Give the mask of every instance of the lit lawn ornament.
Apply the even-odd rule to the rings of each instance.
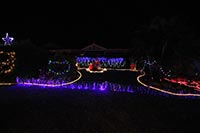
[[[6,74],[12,72],[15,66],[15,60],[16,60],[15,56],[15,52],[11,51],[12,52],[8,52],[0,51],[0,74]]]
[[[93,69],[93,64],[91,62],[89,65],[89,70],[92,71]]]
[[[99,63],[98,59],[94,59],[96,60],[92,60],[94,61],[88,64],[88,68],[86,68],[86,72],[87,71],[91,73],[102,73],[108,69],[104,68],[101,68],[100,65],[100,61]]]
[[[133,63],[130,64],[130,69],[132,70],[136,70],[136,65]]]
[[[9,37],[8,33],[6,33],[6,36],[1,39],[4,41],[4,46],[8,45],[12,45],[11,44],[14,39],[13,37]]]
[[[59,61],[55,61],[49,60],[48,64],[48,68],[49,74],[53,74],[55,76],[63,75],[69,72],[70,70],[70,65],[68,61],[67,60]]]
[[[12,72],[15,66],[15,60],[16,60],[15,56],[15,52],[13,51],[0,51],[0,74],[6,74]],[[9,37],[8,33],[6,33],[6,36],[1,39],[4,41],[4,46],[9,45],[7,46],[11,46],[11,44],[14,39],[13,37]]]

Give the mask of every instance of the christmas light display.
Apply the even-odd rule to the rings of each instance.
[[[142,89],[147,90],[143,88],[145,87],[139,86],[123,85],[122,85],[115,83],[111,83],[106,81],[104,82],[78,82],[71,84],[69,84],[61,86],[50,86],[53,87],[59,87],[67,89],[73,89],[84,90],[88,90],[105,91],[109,91],[122,92],[126,92],[133,93],[138,91],[138,92],[142,90]],[[25,83],[23,84],[19,84],[17,85],[31,86],[32,84]],[[49,86],[45,86],[41,85],[41,87],[51,87]]]
[[[66,82],[65,80],[54,80],[48,79],[50,80],[46,79],[42,79],[36,78],[38,79],[33,78],[29,79],[24,79],[17,77],[16,78],[16,83],[19,84],[28,85],[41,86],[46,87],[44,86],[51,87],[56,87],[63,86],[77,82],[82,76],[82,74],[78,71],[77,71],[79,75],[76,80]]]
[[[145,76],[145,73],[143,73],[137,77],[137,81],[143,86],[125,85],[123,85],[115,83],[111,83],[106,81],[104,82],[81,82],[77,82],[81,77],[82,76],[80,72],[79,71],[80,77],[74,81],[66,83],[65,83],[61,81],[43,81],[39,79],[22,79],[16,78],[17,85],[21,85],[27,87],[35,86],[48,87],[52,87],[56,88],[57,87],[67,89],[75,89],[82,90],[80,89],[87,90],[108,91],[125,92],[141,94],[148,94],[155,96],[155,95],[168,96],[166,97],[173,96],[179,96],[185,98],[200,98],[200,94],[190,93],[185,93],[185,94],[180,91],[179,93],[173,92],[148,85],[142,82],[140,79],[141,78]],[[127,69],[123,71],[127,71],[129,69]],[[131,71],[130,68],[129,71]]]
[[[150,62],[149,59],[149,57],[147,61],[145,59],[144,61],[144,65],[142,71],[144,68],[144,67],[148,66],[150,67],[154,65],[157,65],[159,67],[159,71],[165,76],[164,79],[165,80],[170,82],[175,83],[186,86],[187,87],[192,88],[198,91],[200,91],[200,83],[196,81],[189,80],[177,78],[172,78],[172,73],[170,69],[168,72],[165,72],[162,67],[157,64],[157,61],[153,60],[155,61]],[[159,89],[155,87],[152,87],[157,90],[161,90],[163,89]],[[170,95],[172,92],[169,92]],[[176,94],[171,94],[174,95],[178,95]]]
[[[9,37],[8,33],[6,33],[6,36],[1,39],[4,41],[4,46],[7,45],[11,45],[11,44],[14,39],[13,37]]]
[[[0,65],[0,74],[6,74],[12,72],[15,66],[15,60],[16,60],[15,56],[15,52],[8,52],[0,51],[0,56],[2,60],[3,59],[2,61],[1,59]]]
[[[188,98],[192,99],[199,98],[200,100],[200,94],[191,94],[193,93],[187,94],[175,93],[168,91],[163,90],[152,86],[147,86],[145,87],[146,84],[144,84],[144,86],[126,85],[116,84],[118,83],[113,83],[105,81],[106,82],[77,82],[70,84],[69,84],[62,86],[45,86],[41,85],[40,87],[45,88],[54,87],[56,90],[56,88],[63,89],[80,90],[85,90],[100,91],[104,91],[108,92],[111,91],[116,92],[120,92],[129,93],[146,95],[159,96],[171,97],[174,96],[179,96],[179,98]],[[17,84],[18,86],[23,87],[30,87],[33,85],[31,84],[25,83],[23,84]]]
[[[136,71],[136,64],[135,63],[131,63],[130,65],[130,69],[134,71]]]
[[[145,59],[144,62],[142,69],[139,71],[145,71],[143,70],[147,67],[149,67],[149,68],[151,72],[151,67],[155,67],[156,64],[157,66],[159,69],[159,70],[162,74],[163,75],[166,77],[171,77],[172,74],[170,69],[168,72],[164,71],[162,67],[158,64],[156,60],[150,61],[149,57],[146,61]]]
[[[155,60],[151,62],[148,57],[148,60],[144,60],[144,63],[142,68],[141,71],[144,71],[145,67],[149,66],[150,68],[153,64],[154,65],[158,62]]]
[[[138,92],[143,93],[145,93],[141,91],[145,91],[148,92],[148,90],[141,86],[121,85],[116,83],[112,83],[107,81],[103,82],[75,82],[66,84],[58,85],[55,84],[51,81],[47,81],[50,83],[48,84],[40,84],[41,81],[35,79],[31,81],[29,80],[20,81],[22,80],[18,78],[17,77],[16,82],[19,84],[17,85],[29,86],[33,86],[35,85],[43,87],[61,87],[66,89],[70,89],[87,90],[108,91],[125,92],[134,93]]]
[[[92,68],[86,68],[86,72],[87,71],[91,73],[102,73],[106,71],[108,70],[105,68],[101,68],[98,70],[92,70]]]
[[[162,92],[162,93],[174,96],[189,97],[193,97],[191,98],[198,97],[200,98],[200,94],[190,93],[182,93],[182,91],[179,91],[179,93],[174,92],[166,90],[163,88],[163,89],[149,85],[146,84],[140,80],[141,78],[145,76],[145,72],[142,73],[144,74],[142,74],[137,77],[137,81],[142,85],[147,88],[160,92]]]
[[[102,72],[106,71],[108,70],[106,68],[102,68],[101,69],[100,64],[98,60],[93,61],[95,62],[89,64],[88,67],[87,69],[86,67],[86,71],[90,72],[91,73],[104,73]]]
[[[196,81],[189,81],[185,79],[179,79],[181,78],[173,79],[164,78],[165,80],[170,82],[175,83],[186,86],[191,88],[195,88],[193,89],[200,91],[200,83],[199,83]]]
[[[0,86],[6,86],[15,85],[17,83],[0,83]]]
[[[148,85],[144,83],[139,79],[144,76],[145,76],[145,72],[137,77],[137,81],[144,86],[140,86],[124,85],[107,82],[97,82],[99,81],[93,82],[81,82],[79,81],[82,76],[82,75],[78,70],[79,76],[76,80],[71,81],[52,79],[42,79],[36,78],[24,79],[17,77],[16,80],[17,85],[31,86],[52,87],[61,87],[71,89],[83,89],[87,90],[87,89],[103,91],[107,90],[110,91],[125,92],[136,93],[149,94],[158,95],[156,94],[163,95],[185,96],[194,97],[200,97],[200,94],[187,93],[187,94],[180,91],[179,93],[173,92],[169,90],[166,90],[166,88],[162,89]],[[86,71],[93,73],[101,73],[108,70],[131,71],[135,68],[135,64],[130,64],[130,69],[121,69],[125,66],[126,62],[123,58],[113,58],[99,57],[95,58],[87,57],[78,57],[76,58],[77,66],[87,67]],[[0,51],[0,57],[2,57],[0,61],[0,74],[5,74],[9,73],[14,69],[15,65],[15,52],[8,52]],[[70,71],[70,65],[68,61],[66,60],[61,61],[49,60],[48,65],[49,67],[48,72],[54,75],[63,75],[68,72]],[[157,61],[153,60],[153,61],[148,60],[144,60],[144,65],[142,69],[143,71],[144,67],[150,67],[156,65],[159,67],[159,71],[167,77],[169,77],[171,71],[167,72],[168,73],[164,72],[163,68],[158,65]],[[178,83],[181,84],[185,85],[189,87],[195,87],[195,89],[200,90],[200,85],[196,82],[192,82],[188,83],[179,81]],[[6,33],[6,37],[1,39],[3,39],[5,43],[4,45],[10,45],[14,38],[10,38]],[[0,83],[0,85],[13,85],[13,83]],[[101,69],[97,71],[93,71],[94,65],[97,69],[99,66]],[[171,82],[175,81],[170,79],[165,78],[166,80],[170,80]],[[87,65],[94,62],[93,66]],[[98,67],[95,66],[96,64]]]
[[[88,67],[89,64],[95,62],[97,60],[99,62],[99,66],[103,68],[121,68],[125,67],[126,62],[125,62],[124,58],[115,58],[99,57],[76,57],[76,63],[77,63],[79,67]]]
[[[70,70],[70,65],[68,61],[67,60],[61,61],[55,61],[49,60],[48,65],[48,70],[50,74],[57,75],[58,76],[59,75],[63,75],[69,72]]]

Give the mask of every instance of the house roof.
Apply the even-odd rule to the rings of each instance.
[[[66,51],[71,51],[69,52],[76,51],[95,51],[93,52],[97,51],[101,51],[114,52],[114,51],[117,52],[125,52],[131,49],[114,49],[106,48],[97,44],[93,42],[93,43],[87,46],[80,49],[75,48],[77,49],[63,49],[51,50],[49,51],[54,52],[58,51],[56,52],[61,51],[59,52]]]
[[[107,50],[107,49],[101,46],[94,43],[93,43],[89,45],[81,49],[81,50],[86,51],[103,51]]]

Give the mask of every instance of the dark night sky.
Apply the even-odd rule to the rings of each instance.
[[[82,47],[94,41],[106,47],[119,47],[115,45],[124,45],[120,47],[129,47],[130,44],[131,32],[133,32],[134,28],[142,24],[147,23],[154,17],[158,15],[160,16],[169,17],[177,14],[182,15],[189,16],[195,20],[196,20],[195,15],[197,11],[190,9],[192,5],[191,6],[186,3],[170,3],[166,2],[154,3],[147,1],[144,3],[143,1],[124,4],[118,3],[112,3],[107,5],[100,1],[92,5],[79,3],[78,5],[68,6],[64,8],[54,9],[50,7],[47,9],[41,9],[37,12],[25,13],[14,15],[14,17],[7,16],[1,24],[1,34],[4,34],[5,32],[9,32],[11,36],[15,37],[15,39],[19,41],[23,39],[30,38],[34,42],[38,44],[50,42],[61,45],[62,47],[69,48]],[[183,4],[182,6],[179,4]],[[196,21],[193,22],[197,23]]]

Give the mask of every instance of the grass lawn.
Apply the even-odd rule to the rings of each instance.
[[[156,97],[149,95],[139,95],[126,93],[108,92],[98,92],[86,90],[76,90],[54,89],[44,89],[31,87],[29,88],[5,87],[0,87],[0,97],[1,109],[0,116],[5,128],[1,128],[2,132],[19,132],[23,133],[42,132],[85,132],[89,133],[98,132],[125,132],[129,133],[136,132],[166,132],[191,131],[196,129],[199,130],[198,125],[198,121],[200,118],[200,100],[194,100],[162,97]]]
[[[53,132],[57,133],[64,132],[69,132],[92,133],[96,132],[133,133],[133,132],[140,133],[159,132],[165,133],[174,132],[188,132],[199,131],[198,124],[200,117],[200,101],[197,99],[181,99],[174,97],[167,97],[127,93],[123,93],[106,91],[100,92],[88,90],[71,90],[60,88],[47,88],[11,86],[0,86],[0,103],[1,107],[0,116],[3,125],[0,132],[5,132],[14,133],[18,132],[23,133],[36,133]],[[83,71],[84,75],[81,80],[87,80],[92,81],[99,80],[112,82],[117,81],[123,84],[129,81],[132,85],[136,82],[134,78],[137,74],[130,75],[129,73],[121,73],[118,77],[115,72],[92,75]]]

